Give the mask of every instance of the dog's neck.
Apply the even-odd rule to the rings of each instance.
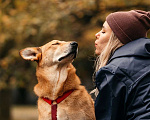
[[[70,89],[75,89],[77,83],[78,86],[81,83],[78,81],[74,82],[75,87],[71,86],[68,86],[67,83],[68,82],[70,81],[67,81],[67,76],[73,74],[68,71],[72,68],[74,67],[70,64],[68,65],[59,66],[53,65],[55,66],[40,68],[39,66],[37,69],[36,76],[37,74],[38,83],[35,87],[34,91],[35,91],[36,94],[40,97],[46,97],[50,99],[54,100],[59,96],[65,92]],[[77,76],[73,76],[71,77],[75,77]]]

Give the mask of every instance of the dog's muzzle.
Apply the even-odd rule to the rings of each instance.
[[[77,42],[73,42],[69,44],[72,46],[71,53],[74,54],[74,58],[72,59],[76,58],[76,55],[78,51],[78,43]]]
[[[60,61],[72,55],[73,57],[73,59],[75,59],[78,51],[78,43],[76,42],[71,42],[70,44],[71,48],[70,51],[66,56],[59,58],[59,62]]]

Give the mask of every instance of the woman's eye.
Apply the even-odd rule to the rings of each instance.
[[[103,34],[106,32],[102,31]]]
[[[51,44],[54,45],[59,45],[59,43],[53,43],[55,44]]]

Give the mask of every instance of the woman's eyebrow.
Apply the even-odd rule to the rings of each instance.
[[[102,29],[105,29],[105,26],[102,26]]]

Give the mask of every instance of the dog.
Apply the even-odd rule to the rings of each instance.
[[[76,70],[74,66],[72,64],[73,61],[76,57],[78,46],[77,42],[72,41],[68,42],[56,40],[52,40],[52,41],[40,47],[31,47],[23,49],[20,51],[20,55],[21,55],[23,59],[37,62],[36,74],[38,82],[38,84],[34,86],[34,91],[35,93],[38,97],[38,104],[39,120],[95,120],[94,104],[93,100],[89,94],[88,93],[84,86],[80,85],[81,83],[79,78],[76,74]]]

